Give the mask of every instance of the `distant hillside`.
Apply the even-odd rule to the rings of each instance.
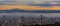
[[[11,10],[0,10],[0,13],[7,13],[18,12],[26,12],[37,13],[60,13],[60,10],[36,10],[32,11],[26,10],[17,9],[13,9]]]

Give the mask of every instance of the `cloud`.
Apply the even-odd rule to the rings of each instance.
[[[19,1],[17,0],[2,0],[5,1]]]
[[[1,1],[3,0],[0,0]]]
[[[5,3],[8,4],[8,3],[12,4],[12,3],[16,3],[17,5],[17,3],[22,4],[41,4],[47,1],[48,0],[2,0],[4,4]],[[12,2],[10,2],[8,1],[16,1],[14,2],[10,3]],[[2,3],[1,1],[0,3]]]
[[[32,4],[45,4],[45,2],[52,1],[60,1],[60,0],[0,0],[0,3],[4,4],[13,5],[17,5],[22,4],[20,5],[24,4],[22,5],[27,4],[25,5]],[[1,1],[2,1],[2,2],[1,3]]]

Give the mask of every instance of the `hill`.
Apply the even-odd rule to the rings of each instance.
[[[6,10],[0,10],[0,13],[7,13],[18,12],[26,12],[37,13],[60,13],[60,10],[35,10],[33,11],[25,10],[14,8],[16,9]]]

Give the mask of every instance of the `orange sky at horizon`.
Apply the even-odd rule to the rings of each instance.
[[[21,5],[12,6],[10,5],[2,5],[4,6],[0,6],[0,10],[10,10],[16,8],[26,10],[60,10],[60,6],[56,6],[46,7],[37,6],[33,6]]]

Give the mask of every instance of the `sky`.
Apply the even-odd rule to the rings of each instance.
[[[52,1],[57,1],[55,0],[0,0],[0,1],[17,1],[15,2],[20,3],[30,4],[34,3],[32,4],[41,4],[45,2]],[[60,0],[56,0],[58,1]],[[7,3],[8,2],[6,2],[6,3]]]
[[[45,2],[49,2],[49,1],[60,1],[60,0],[0,0],[0,10],[10,10],[10,9],[19,8],[19,9],[24,9],[24,10],[43,10],[41,8],[43,8],[44,10],[47,10],[42,7],[39,6],[29,6],[29,4],[45,4]],[[49,7],[49,8],[51,8]],[[54,6],[55,7],[55,6]],[[46,8],[46,7],[45,7]],[[48,8],[47,9],[48,9]]]
[[[60,0],[0,0],[1,1],[15,1],[27,3],[30,2],[39,3],[43,3],[49,1],[60,1]]]

